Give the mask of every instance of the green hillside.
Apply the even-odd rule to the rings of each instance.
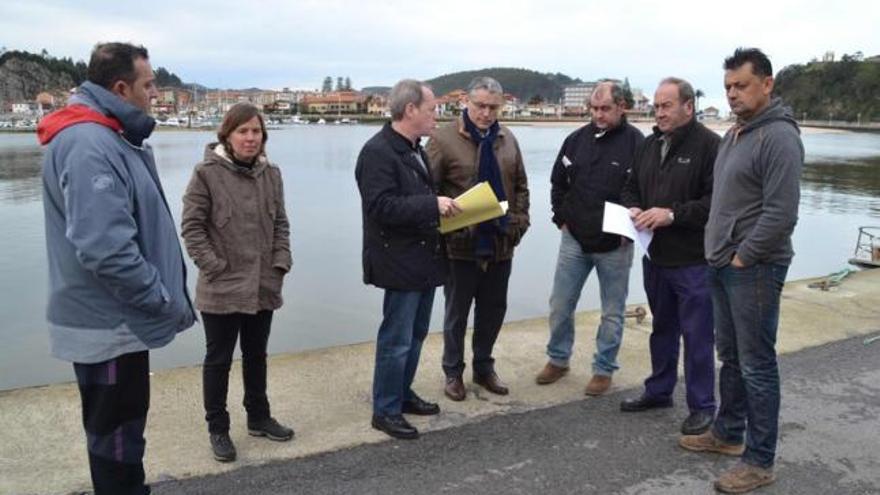
[[[806,114],[806,119],[830,119],[844,121],[880,121],[880,63],[875,56],[869,61],[864,60],[860,52],[852,55],[844,55],[838,62],[824,62],[814,61],[807,64],[796,64],[785,67],[776,76],[774,93],[783,98],[785,102],[793,108],[796,118],[801,119]]]
[[[493,77],[500,82],[506,93],[512,94],[523,101],[527,101],[538,95],[546,102],[557,102],[562,95],[562,88],[566,85],[583,82],[579,79],[575,79],[560,73],[552,74],[517,68],[486,68],[477,70],[460,72],[443,75],[427,81],[433,87],[436,94],[441,95],[456,89],[465,89],[469,83],[474,77],[483,76]]]

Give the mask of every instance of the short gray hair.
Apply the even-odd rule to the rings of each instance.
[[[393,122],[402,120],[405,114],[406,106],[411,103],[417,107],[421,105],[424,99],[423,89],[430,89],[430,86],[420,81],[412,79],[403,79],[395,84],[392,88],[389,95],[389,108]]]
[[[492,94],[499,94],[503,95],[503,89],[500,83],[494,78],[486,76],[478,76],[471,80],[467,88],[468,97],[478,90],[485,90]]]
[[[693,103],[695,100],[695,92],[692,85],[686,80],[674,77],[667,77],[660,81],[660,86],[667,84],[677,85],[680,103],[686,103],[689,101]]]
[[[602,81],[597,85],[592,94],[595,95],[603,92],[604,91],[609,91],[614,103],[626,107],[626,100],[624,91],[621,85],[613,81]]]

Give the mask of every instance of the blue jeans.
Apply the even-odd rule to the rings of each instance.
[[[616,360],[622,339],[625,304],[628,292],[629,273],[633,258],[633,243],[628,243],[612,251],[600,253],[585,253],[576,239],[566,230],[562,230],[559,252],[550,302],[550,339],[547,346],[547,353],[553,365],[567,367],[571,356],[574,339],[574,313],[584,285],[591,271],[595,267],[599,278],[602,315],[596,338],[596,350],[592,366],[594,374],[610,376],[618,367]]]
[[[745,440],[744,462],[764,468],[773,467],[777,443],[780,402],[780,383],[775,346],[777,333],[781,293],[788,268],[782,265],[759,263],[742,269],[728,265],[722,268],[710,268],[710,276],[718,357],[722,364],[719,376],[720,405],[714,427],[715,436],[728,443],[741,443]]]
[[[401,415],[403,401],[414,398],[411,386],[419,361],[422,344],[428,332],[435,288],[424,291],[403,291],[387,289],[384,296],[383,311],[384,317],[378,331],[373,386],[373,414],[383,416]]]

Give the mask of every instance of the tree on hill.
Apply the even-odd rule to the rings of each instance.
[[[185,85],[176,74],[170,72],[163,67],[159,67],[154,71],[155,75],[155,83],[157,87],[182,87]]]
[[[865,122],[880,119],[880,64],[862,60],[862,54],[858,52],[851,55],[843,55],[838,62],[812,62],[805,65],[797,64],[785,67],[775,77],[774,95],[782,97],[786,104],[791,106],[797,118],[818,119],[828,119]]]
[[[625,108],[630,109],[634,108],[634,98],[632,90],[629,82],[626,76],[622,85],[622,89],[624,94]]]
[[[487,76],[492,77],[500,82],[505,92],[514,95],[522,101],[539,94],[545,101],[558,101],[562,94],[562,88],[566,85],[582,82],[560,73],[552,74],[547,74],[525,69],[511,68],[487,68],[478,70],[466,71],[443,75],[427,81],[434,89],[435,94],[441,95],[457,89],[465,89],[474,77]]]
[[[40,54],[35,54],[24,51],[13,50],[9,51],[4,51],[0,57],[0,66],[4,65],[7,61],[14,59],[36,63],[55,73],[63,73],[69,75],[76,86],[85,81],[87,76],[87,65],[82,60],[74,62],[71,58],[67,57],[59,59],[49,55],[44,48]]]

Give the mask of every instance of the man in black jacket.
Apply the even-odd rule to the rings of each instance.
[[[631,167],[634,152],[644,139],[643,134],[626,121],[623,91],[619,85],[605,81],[596,87],[590,99],[591,123],[580,128],[566,138],[555,162],[551,177],[551,197],[554,221],[561,231],[561,241],[550,304],[550,339],[547,346],[549,361],[535,379],[538,384],[554,383],[568,372],[574,337],[574,312],[585,281],[595,266],[599,278],[602,315],[596,338],[596,351],[593,358],[593,375],[586,388],[586,395],[601,395],[610,388],[612,374],[618,367],[616,360],[622,339],[624,314],[633,249],[632,243],[621,236],[603,233],[602,224],[605,201],[619,203],[621,190]]]
[[[650,345],[652,373],[645,381],[645,391],[640,397],[624,400],[620,407],[625,413],[672,406],[672,394],[677,381],[680,340],[684,341],[685,377],[690,414],[681,427],[682,434],[693,435],[706,431],[712,423],[715,409],[714,382],[714,344],[712,306],[703,247],[704,227],[708,218],[712,190],[713,168],[720,137],[694,119],[694,89],[688,82],[677,78],[667,78],[662,81],[655,93],[654,105],[657,125],[635,156],[632,175],[623,190],[623,204],[629,208],[637,228],[654,230],[648,256],[643,257],[644,286],[653,317]]]
[[[418,363],[423,340],[427,334],[435,289],[445,281],[446,262],[442,252],[438,228],[440,216],[451,216],[459,211],[458,205],[449,197],[438,197],[434,188],[427,159],[419,140],[431,132],[435,124],[435,98],[429,87],[415,80],[401,80],[392,89],[388,99],[393,121],[386,125],[364,145],[359,155],[355,173],[362,200],[364,282],[385,289],[382,323],[378,331],[373,386],[373,427],[393,437],[409,439],[418,438],[418,432],[401,414],[431,415],[439,413],[439,405],[422,400],[411,388]]]

